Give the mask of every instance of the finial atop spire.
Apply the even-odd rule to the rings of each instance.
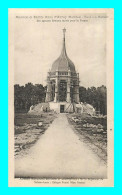
[[[65,35],[66,29],[65,28],[61,30],[63,30],[63,36],[64,34],[63,39],[63,46],[61,55],[66,56],[67,56],[66,52],[65,43]]]
[[[65,40],[65,35],[66,29],[65,28],[63,30],[64,38]]]

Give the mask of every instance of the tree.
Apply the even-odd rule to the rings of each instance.
[[[100,111],[100,113],[105,115],[106,113],[107,115],[107,91],[106,87],[102,85],[102,86],[97,88],[93,87],[87,88],[87,89],[83,87],[80,86],[79,89],[79,94],[80,100],[81,102],[85,102],[89,104],[93,105],[93,107],[97,110],[95,111]]]
[[[86,102],[86,88],[81,86],[79,88],[79,94],[80,102]]]
[[[43,85],[39,84],[33,85],[32,83],[28,83],[24,86],[16,85],[14,87],[14,101],[15,111],[28,111],[31,105],[34,105],[41,102],[44,102],[45,98],[45,87],[44,89]]]

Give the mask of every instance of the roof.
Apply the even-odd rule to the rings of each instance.
[[[75,69],[74,63],[71,61],[67,55],[66,51],[65,40],[65,32],[64,34],[63,41],[63,45],[61,55],[57,58],[59,59],[56,59],[52,65],[51,72],[60,71],[58,72],[62,71],[60,72],[65,71],[71,70],[70,71],[75,73],[76,72]],[[65,30],[64,28],[63,31]]]

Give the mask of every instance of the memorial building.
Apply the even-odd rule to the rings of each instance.
[[[65,37],[66,30],[64,27],[63,32],[63,41],[62,50],[60,55],[53,63],[51,69],[48,73],[47,80],[47,89],[45,102],[48,102],[50,107],[50,109],[52,109],[60,113],[67,112],[74,112],[75,106],[77,104],[79,104],[79,73],[76,72],[74,63],[70,60],[67,54],[66,50]]]

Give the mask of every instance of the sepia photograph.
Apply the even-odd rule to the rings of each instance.
[[[87,187],[108,187],[114,185],[113,178],[114,165],[113,161],[114,149],[113,90],[113,78],[114,56],[113,52],[114,48],[113,37],[114,13],[113,9],[65,9],[9,9],[9,185],[19,187],[46,187]]]

